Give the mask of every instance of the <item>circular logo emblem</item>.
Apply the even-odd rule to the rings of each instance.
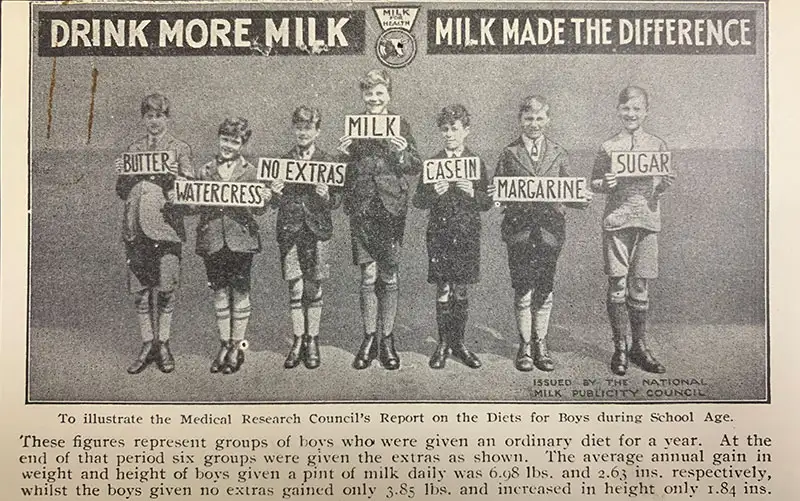
[[[390,28],[382,33],[377,40],[376,49],[376,53],[379,60],[385,65],[391,68],[400,68],[409,64],[415,57],[417,48],[415,39],[409,31],[401,28]]]

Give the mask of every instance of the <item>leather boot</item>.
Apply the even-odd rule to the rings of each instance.
[[[533,362],[532,351],[530,342],[526,342],[521,340],[518,352],[516,357],[515,364],[516,369],[523,372],[527,372],[532,371],[534,366]]]
[[[137,374],[143,371],[150,363],[156,359],[157,353],[153,341],[145,341],[142,345],[139,355],[127,369],[128,374]]]
[[[393,334],[392,333],[383,336],[380,343],[379,356],[381,364],[386,370],[397,370],[400,366],[400,361],[399,356],[395,348]]]
[[[629,355],[631,361],[647,372],[661,374],[666,372],[665,368],[652,354],[646,346],[646,338],[647,310],[640,310],[629,308],[628,313],[629,313],[633,343]]]
[[[624,376],[627,372],[628,364],[627,330],[626,328],[627,318],[625,318],[626,310],[625,304],[621,303],[607,302],[607,310],[612,331],[612,338],[614,346],[614,352],[611,358],[610,367],[613,374],[620,376]]]
[[[304,364],[307,369],[314,369],[319,367],[321,361],[317,338],[316,336],[309,336],[307,335],[303,337],[303,344]]]
[[[440,369],[444,367],[449,353],[448,338],[448,333],[452,324],[451,302],[436,302],[436,317],[439,341],[435,350],[429,361],[429,366],[433,369]]]
[[[175,361],[169,346],[169,341],[157,341],[158,351],[156,362],[160,371],[164,373],[169,373],[173,371],[175,367]]]
[[[481,363],[477,356],[467,348],[464,342],[465,332],[468,316],[468,303],[466,299],[461,300],[455,300],[453,306],[453,320],[451,334],[452,337],[450,342],[452,355],[460,360],[468,367],[476,369],[481,367]]]
[[[244,340],[231,340],[231,345],[226,355],[225,364],[222,370],[223,374],[232,374],[237,372],[243,364],[245,357],[244,351],[241,346]]]
[[[377,357],[378,345],[375,332],[365,335],[358,352],[353,363],[353,368],[360,370],[364,369],[370,366],[372,360],[373,360]]]
[[[536,339],[534,346],[533,365],[542,371],[549,372],[554,370],[554,363],[549,354],[546,342],[546,338]]]
[[[210,369],[210,373],[216,373],[221,372],[225,364],[226,355],[231,345],[229,340],[225,341],[220,341],[220,348],[216,356],[212,362]]]
[[[302,359],[303,355],[303,351],[304,345],[303,340],[303,336],[294,336],[293,344],[286,359],[284,363],[284,368],[289,369],[295,368],[299,364]]]

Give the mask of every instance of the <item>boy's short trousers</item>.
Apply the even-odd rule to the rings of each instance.
[[[406,218],[405,214],[395,215],[388,212],[383,206],[381,201],[377,197],[372,200],[367,214],[350,218],[353,261],[354,265],[359,265],[377,262],[380,268],[388,273],[394,273],[399,269]]]
[[[622,277],[629,276],[638,278],[651,279],[658,278],[658,248],[657,237],[658,233],[640,228],[631,227],[615,231],[603,231],[603,238],[605,272],[608,277]]]
[[[537,245],[529,239],[507,242],[508,261],[512,287],[516,291],[523,291],[534,290],[539,294],[546,295],[553,291],[558,257],[559,253],[556,249],[542,245]]]
[[[206,270],[209,287],[213,290],[218,290],[229,286],[238,291],[249,291],[251,284],[251,270],[253,253],[237,252],[232,251],[226,246],[219,251],[203,257]]]
[[[146,237],[140,237],[133,241],[126,241],[126,257],[128,265],[128,288],[131,293],[136,293],[149,288],[155,288],[160,291],[167,292],[174,291],[179,285],[182,246],[181,242],[162,241],[155,241]]]
[[[330,241],[321,241],[305,226],[294,235],[290,244],[286,244],[280,248],[281,254],[281,263],[283,279],[289,281],[304,277],[318,281],[324,280],[330,277],[329,252]]]

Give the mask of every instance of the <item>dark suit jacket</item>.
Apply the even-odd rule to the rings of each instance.
[[[504,241],[508,242],[523,241],[531,237],[555,249],[560,249],[565,237],[564,207],[583,208],[586,204],[576,203],[524,202],[508,202],[504,211],[504,219],[501,226],[501,234]],[[533,163],[521,137],[504,148],[499,160],[495,176],[570,177],[567,150],[545,136],[538,161]]]
[[[399,153],[393,151],[387,139],[357,139],[350,145],[348,158],[348,170],[344,197],[345,210],[348,214],[356,216],[367,212],[371,199],[377,195],[388,212],[396,216],[403,216],[407,213],[409,184],[408,176],[418,175],[422,169],[422,163],[408,122],[401,118],[400,134],[408,143],[407,149]]]
[[[186,240],[183,212],[180,207],[167,203],[166,193],[174,187],[175,176],[169,175],[118,175],[116,185],[116,191],[119,197],[125,201],[122,236],[125,241],[132,241],[138,237],[145,236],[153,240],[179,242]],[[166,133],[155,144],[152,149],[148,144],[148,136],[142,137],[128,147],[127,152],[162,151],[174,151],[181,175],[191,177],[192,171],[190,146]]]
[[[342,189],[338,187],[329,187],[329,198],[327,201],[315,193],[315,185],[296,183],[286,183],[282,195],[277,195],[272,198],[272,205],[278,209],[276,224],[276,235],[279,242],[301,230],[304,225],[321,241],[329,240],[332,236],[333,230],[331,212],[340,206],[342,195]],[[315,145],[315,150],[310,160],[332,162],[336,160]],[[296,146],[288,153],[288,157],[296,160],[299,156]]]
[[[222,207],[204,206],[199,209],[200,219],[198,223],[197,232],[196,250],[197,254],[204,256],[215,253],[226,246],[232,251],[237,252],[255,253],[261,251],[261,243],[258,225],[253,216],[254,209],[240,207]],[[257,182],[257,168],[240,156],[235,162],[230,181],[245,182]],[[200,180],[213,181],[222,181],[218,168],[218,163],[216,159],[209,162],[199,169],[195,177]],[[269,207],[265,207],[255,213],[263,213]]]

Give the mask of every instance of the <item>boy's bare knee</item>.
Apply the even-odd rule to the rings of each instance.
[[[624,303],[626,299],[626,295],[627,281],[626,277],[609,277],[608,290],[608,301],[612,303]]]
[[[532,290],[529,289],[525,291],[515,291],[514,303],[516,310],[525,310],[529,309],[532,303]]]

